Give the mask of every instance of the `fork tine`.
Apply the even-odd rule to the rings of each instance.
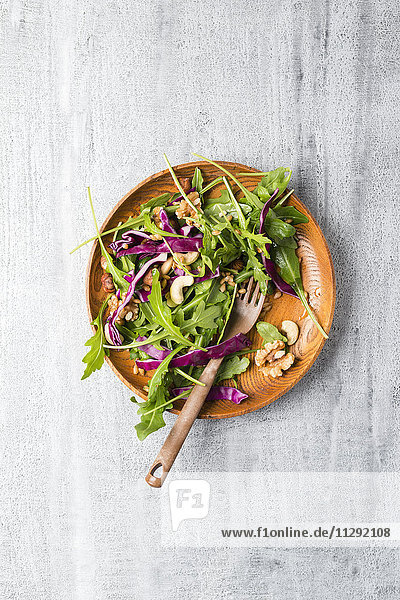
[[[254,281],[254,279],[252,276],[249,281],[247,286],[247,290],[244,296],[243,300],[244,302],[248,302],[248,301],[251,291]]]
[[[261,308],[263,304],[265,299],[265,295],[261,294],[256,306],[257,310],[261,305]]]
[[[255,306],[257,302],[258,295],[260,287],[258,281],[257,283],[251,299],[250,302],[251,305]]]

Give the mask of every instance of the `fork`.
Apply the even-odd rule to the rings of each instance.
[[[223,358],[209,360],[199,379],[205,386],[195,385],[192,390],[154,462],[145,478],[146,482],[152,487],[160,488],[163,484],[191,428],[201,409],[212,386]],[[259,284],[257,283],[252,294],[254,280],[252,276],[248,283],[246,291],[243,295],[239,295],[235,300],[231,314],[224,335],[224,339],[228,339],[237,334],[249,332],[258,319],[264,302],[265,296],[261,294],[259,298]]]

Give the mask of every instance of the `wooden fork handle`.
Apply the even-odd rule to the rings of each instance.
[[[145,479],[148,484],[153,487],[160,488],[168,474],[190,430],[202,407],[210,389],[214,381],[219,367],[223,358],[210,360],[199,379],[206,386],[195,385],[185,403],[161,449],[147,475]],[[158,477],[155,472],[162,468],[162,473]]]

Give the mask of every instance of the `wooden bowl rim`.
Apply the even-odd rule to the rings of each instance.
[[[286,387],[276,392],[272,398],[268,398],[255,406],[237,405],[237,409],[234,414],[227,414],[223,413],[210,415],[201,413],[197,418],[204,419],[220,419],[237,417],[260,409],[270,404],[291,390],[308,372],[321,352],[326,340],[320,335],[320,341],[314,351],[305,371],[300,371],[295,379]],[[305,205],[293,192],[293,197],[299,202],[303,210],[318,232],[328,258],[330,272],[332,279],[332,298],[328,323],[325,329],[327,334],[330,331],[334,314],[336,299],[336,280],[332,257],[324,235],[318,223]],[[168,168],[147,177],[125,194],[109,213],[100,228],[100,233],[102,233],[113,216],[131,195],[150,182],[169,173]],[[95,252],[99,241],[95,239],[89,257],[85,280],[86,290],[86,301],[90,322],[95,319],[90,306],[90,275]],[[106,356],[105,360],[117,376],[128,388],[145,401],[147,397],[140,389],[132,385],[113,364],[110,358]],[[243,164],[229,161],[214,161],[227,169],[231,167],[242,169],[252,173],[260,173],[260,170]],[[194,161],[173,166],[174,170],[188,169],[198,167],[200,168],[210,164],[204,161]],[[179,414],[180,410],[171,407],[168,412]],[[96,331],[92,324],[92,331]]]

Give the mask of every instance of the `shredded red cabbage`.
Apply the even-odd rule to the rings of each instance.
[[[161,349],[157,348],[151,344],[147,344],[140,346],[140,349],[146,353],[151,357],[157,359],[161,361],[165,359],[169,355],[171,351],[161,345]],[[148,339],[144,336],[138,336],[137,341],[145,341]]]
[[[270,208],[273,201],[276,197],[279,192],[279,188],[277,188],[266,202],[263,207],[261,211],[260,218],[260,224],[259,233],[263,233],[264,226],[265,220]]]
[[[125,278],[130,284],[125,299],[114,312],[113,314],[108,317],[107,322],[109,326],[110,337],[115,345],[122,345],[122,341],[119,332],[115,325],[116,319],[121,311],[129,302],[134,294],[136,285],[145,274],[151,266],[153,264],[157,262],[164,262],[167,258],[167,253],[163,253],[158,256],[153,258],[145,263],[141,268],[136,275],[126,275]]]
[[[211,346],[202,350],[193,350],[183,355],[174,357],[171,361],[170,366],[173,367],[179,367],[193,365],[205,365],[210,359],[223,357],[243,349],[251,345],[251,342],[244,334],[240,333],[225,341],[217,345]],[[161,362],[160,360],[137,360],[136,363],[138,367],[147,370],[147,371],[157,369]]]
[[[169,233],[176,233],[175,229],[170,224],[168,216],[164,208],[160,208],[159,216],[161,221],[161,228],[165,231]]]
[[[144,239],[149,240],[151,239],[149,234],[140,231],[134,230],[129,231],[125,232],[121,235],[121,239],[113,242],[109,244],[110,248],[117,253],[123,249],[124,244],[132,245],[132,244],[136,245],[143,241]]]
[[[235,403],[235,404],[239,404],[249,396],[244,393],[233,387],[223,386],[213,386],[210,390],[207,396],[206,400],[210,401],[223,400],[229,400]],[[180,388],[175,388],[170,391],[172,397],[178,396],[187,390],[187,395],[188,397],[192,388],[188,387],[184,387]]]
[[[142,244],[127,248],[122,248],[117,251],[116,257],[119,258],[119,257],[133,254],[141,254],[145,255],[154,254],[162,252],[171,252],[170,248],[174,252],[187,252],[196,251],[203,246],[203,242],[202,237],[186,238],[173,238],[165,237],[168,244],[164,243],[160,243],[150,240],[143,243]]]
[[[138,290],[136,290],[136,294],[138,298],[141,302],[148,302],[148,298],[151,292],[151,289],[150,291],[146,291],[142,289]]]
[[[285,293],[294,297],[298,298],[298,296],[294,289],[290,285],[284,281],[277,271],[274,263],[271,259],[267,259],[262,253],[261,258],[265,269],[267,273],[271,278],[271,279],[277,288],[279,290],[283,293]]]

